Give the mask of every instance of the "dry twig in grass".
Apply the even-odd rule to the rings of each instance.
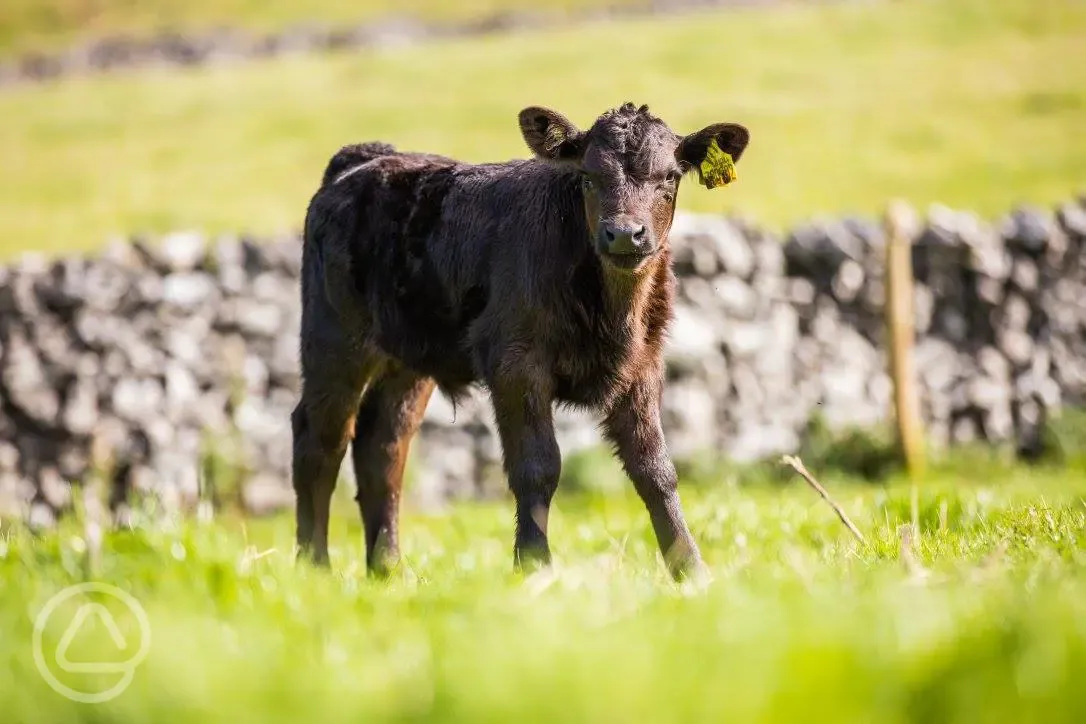
[[[816,490],[819,494],[833,509],[840,519],[861,544],[866,545],[866,540],[859,530],[843,510],[829,495],[825,489],[813,476],[798,457],[787,455],[782,458],[781,462],[793,468],[810,486]]]

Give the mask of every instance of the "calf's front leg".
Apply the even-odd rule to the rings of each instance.
[[[702,575],[706,568],[685,520],[677,489],[677,473],[666,446],[659,415],[659,383],[654,380],[635,384],[628,394],[619,399],[605,419],[605,434],[616,446],[618,455],[639,496],[647,507],[653,529],[666,565],[674,580],[681,580],[691,575]]]
[[[502,446],[504,467],[516,506],[516,528],[514,548],[514,564],[518,569],[550,564],[551,556],[547,538],[547,526],[550,505],[557,488],[561,467],[561,457],[554,430],[552,414],[552,395],[545,381],[527,374],[507,374],[491,383],[494,410]]]

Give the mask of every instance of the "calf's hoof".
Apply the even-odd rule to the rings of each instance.
[[[296,557],[296,561],[308,564],[318,568],[326,569],[330,568],[330,563],[327,551],[319,551],[303,547],[299,549]]]
[[[702,581],[710,576],[709,569],[702,559],[696,547],[679,545],[673,548],[664,558],[665,563],[670,574],[674,581],[678,582],[695,581]]]
[[[380,580],[385,580],[391,577],[395,570],[397,570],[400,564],[400,558],[397,551],[384,551],[374,554],[367,562],[367,567],[370,577]]]
[[[518,545],[514,551],[514,566],[517,571],[529,573],[549,567],[551,563],[551,556],[548,545],[544,543]]]
[[[669,570],[674,581],[685,586],[690,586],[696,589],[700,589],[708,585],[712,580],[712,575],[710,569],[702,560],[698,559],[682,567],[673,567]]]

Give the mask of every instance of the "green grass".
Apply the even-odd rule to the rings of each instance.
[[[711,192],[687,182],[679,206],[693,210],[738,212],[778,227],[821,213],[877,213],[891,196],[919,203],[943,202],[994,217],[1019,203],[1049,204],[1069,198],[1086,182],[1086,61],[1086,4],[1064,0],[918,0],[900,3],[796,7],[711,14],[666,22],[642,21],[366,54],[282,59],[251,65],[73,79],[43,86],[7,89],[0,98],[0,255],[31,249],[53,251],[97,246],[112,234],[196,227],[217,231],[297,229],[327,157],[344,142],[374,138],[478,161],[526,155],[514,117],[527,104],[548,104],[586,125],[604,108],[629,100],[645,102],[683,133],[720,120],[742,121],[752,129],[753,141],[739,168],[739,184]]]
[[[387,583],[365,577],[357,516],[343,508],[333,522],[333,572],[317,571],[291,561],[292,528],[287,518],[141,529],[107,536],[96,572],[88,573],[85,538],[73,519],[62,532],[38,538],[8,528],[0,540],[0,706],[7,721],[40,722],[438,721],[741,722],[1080,722],[1086,714],[1086,692],[1080,683],[1086,660],[1086,479],[1081,470],[1010,470],[990,461],[935,478],[921,487],[917,572],[900,555],[899,527],[910,519],[909,492],[899,480],[880,487],[824,480],[871,542],[861,548],[814,493],[801,485],[687,485],[683,491],[688,517],[715,578],[700,590],[675,586],[664,574],[643,510],[631,496],[561,495],[551,521],[555,575],[518,576],[511,571],[509,503],[463,505],[443,515],[407,512],[402,528],[406,565]],[[87,579],[111,583],[134,595],[148,613],[152,643],[128,690],[107,703],[82,706],[53,693],[36,671],[31,648],[34,620],[53,593]],[[127,660],[139,639],[138,629],[126,627],[130,649],[120,653],[93,624],[75,638],[67,657],[74,662]],[[80,598],[49,618],[43,651],[54,653]],[[61,682],[73,687],[111,687],[120,674],[61,674]],[[106,600],[123,627],[135,620]]]
[[[265,32],[280,30],[290,25],[314,23],[337,24],[360,23],[392,16],[406,16],[439,21],[453,21],[482,17],[505,11],[534,11],[562,15],[571,10],[601,6],[632,4],[635,0],[459,0],[453,3],[442,0],[313,0],[303,3],[280,0],[6,0],[0,7],[0,57],[13,56],[23,52],[51,50],[113,34],[141,37],[160,30],[187,32],[226,27]]]

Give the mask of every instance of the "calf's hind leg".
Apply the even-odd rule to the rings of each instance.
[[[421,422],[434,387],[434,381],[401,368],[388,371],[367,390],[358,408],[352,445],[352,458],[357,484],[357,498],[365,531],[367,567],[370,572],[379,575],[386,575],[399,559],[398,532],[398,514],[405,463],[411,442]]]
[[[352,436],[360,396],[373,370],[372,366],[358,366],[351,374],[304,373],[300,399],[291,416],[293,439],[292,479],[296,497],[297,544],[302,555],[318,565],[326,565],[328,561],[328,525],[331,501],[346,448]]]

